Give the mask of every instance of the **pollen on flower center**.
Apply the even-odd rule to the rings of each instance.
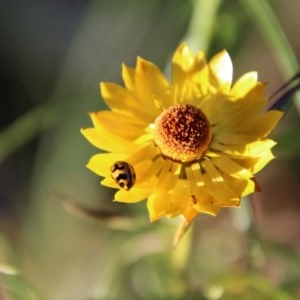
[[[206,117],[201,110],[192,105],[182,104],[172,106],[160,114],[155,121],[155,131],[154,133],[155,141],[164,155],[176,161],[187,162],[198,160],[208,148],[211,138],[210,125]]]

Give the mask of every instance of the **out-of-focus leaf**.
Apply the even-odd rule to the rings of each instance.
[[[300,77],[300,71],[299,71],[289,80],[281,87],[270,96],[270,101],[273,102],[269,108],[270,110],[274,109],[276,110],[280,110],[286,112],[292,104],[293,96],[297,93],[300,88],[300,81],[299,83]],[[271,101],[274,99],[272,98],[278,98],[274,101]]]
[[[54,112],[48,105],[40,105],[25,114],[18,119],[12,122],[12,124],[0,132],[0,163],[6,159],[9,155],[29,142],[29,140],[48,129],[52,127],[57,121],[57,117]]]
[[[249,299],[263,300],[267,299],[274,300],[293,300],[294,298],[285,290],[276,284],[272,282],[266,277],[258,273],[254,272],[247,271],[242,273],[229,271],[211,280],[211,283],[207,287],[206,294],[209,294],[209,289],[219,287],[219,289],[223,290],[223,294],[221,299],[244,299],[251,300]]]
[[[296,55],[293,50],[292,46],[289,42],[283,29],[273,10],[269,1],[251,0],[241,0],[240,3],[245,9],[249,16],[257,27],[258,31],[263,37],[265,42],[269,45],[270,49],[275,55],[279,65],[286,77],[289,78],[293,76],[299,69],[299,63]],[[291,95],[295,93],[294,91],[281,100],[274,108],[278,106],[280,110],[285,110],[290,105],[288,105],[292,98]],[[298,109],[300,112],[300,97],[294,99]]]
[[[277,145],[276,146],[276,151],[281,152],[283,152],[290,155],[299,155],[300,151],[300,141],[299,137],[300,125],[291,128],[284,133],[276,136]]]
[[[29,283],[24,280],[24,278],[19,275],[20,276],[4,276],[0,279],[1,291],[0,298],[1,296],[3,300],[9,299],[24,300],[39,300],[41,299],[36,292],[31,286]]]
[[[280,67],[284,73],[287,77],[287,78],[292,76],[296,73],[299,68],[298,61],[292,47],[287,38],[284,31],[273,10],[270,1],[250,0],[241,0],[240,3],[245,9],[249,16],[257,27],[258,31],[262,36],[267,44],[270,46],[270,50],[275,54]]]

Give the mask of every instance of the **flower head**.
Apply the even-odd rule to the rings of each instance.
[[[164,216],[171,217],[183,215],[188,223],[200,213],[216,215],[222,207],[239,207],[241,198],[260,189],[253,176],[274,158],[271,149],[276,143],[267,137],[282,117],[282,113],[275,110],[265,111],[267,99],[265,95],[265,84],[258,81],[256,72],[246,73],[232,85],[232,74],[233,70],[231,60],[226,51],[219,52],[208,63],[202,51],[193,55],[184,42],[175,52],[172,62],[171,80],[169,82],[156,65],[138,57],[136,68],[130,68],[124,64],[122,72],[125,87],[112,83],[101,83],[102,96],[110,110],[95,112],[90,114],[94,127],[81,130],[82,134],[96,147],[107,152],[94,155],[87,164],[88,169],[105,178],[100,182],[106,186],[118,189],[114,197],[115,201],[131,203],[146,199],[151,222]]]

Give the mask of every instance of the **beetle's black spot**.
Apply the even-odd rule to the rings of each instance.
[[[122,182],[120,181],[124,180],[126,181],[128,178],[127,174],[120,174],[116,177],[116,181],[118,182]]]
[[[116,163],[113,165],[112,171],[114,172],[118,170],[124,170],[125,169],[125,165],[124,164]]]
[[[133,187],[133,182],[131,181],[130,180],[127,184],[127,186],[128,190]]]
[[[122,188],[126,187],[125,186],[125,183],[123,182],[119,182],[119,186]]]

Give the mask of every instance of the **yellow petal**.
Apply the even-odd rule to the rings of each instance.
[[[247,159],[240,159],[238,160],[241,165],[248,169],[254,174],[255,174],[258,172],[272,160],[274,159],[274,155],[272,154],[271,150],[268,150],[264,152],[259,156]]]
[[[237,80],[233,86],[231,91],[237,98],[241,98],[243,97],[251,90],[257,85],[257,72],[250,72],[243,75]]]
[[[215,87],[218,89],[221,88],[227,93],[230,89],[232,82],[233,69],[232,64],[230,57],[227,52],[224,50],[215,55],[209,62],[208,67],[209,65],[210,75],[210,83]]]
[[[218,201],[225,202],[236,200],[238,197],[225,182],[222,176],[214,166],[210,160],[206,160],[201,163],[201,164],[206,172],[202,175],[206,190],[206,192],[212,196],[212,197]]]
[[[181,77],[183,73],[184,72],[188,72],[194,65],[194,57],[186,43],[182,43],[176,50],[173,56],[172,63],[172,81],[174,82],[181,81]]]
[[[123,64],[122,72],[122,76],[126,87],[138,101],[140,107],[146,108],[149,113],[155,118],[162,110],[165,107],[167,107],[172,104],[172,97],[170,88],[167,80],[160,70],[155,65],[150,62],[138,57],[136,67],[137,68],[133,69]]]
[[[198,212],[205,213],[213,215],[217,214],[221,208],[221,204],[215,199],[207,193],[204,180],[201,172],[199,164],[194,164],[190,167],[186,168],[186,172],[187,176],[189,182],[192,195],[193,209]],[[189,208],[186,209],[189,210]]]
[[[133,165],[140,163],[142,161],[147,160],[151,160],[151,161],[161,153],[157,150],[157,148],[154,143],[147,143],[138,148],[138,147],[135,146],[135,148],[130,150],[133,150],[131,155],[128,158],[128,162],[129,162]]]
[[[258,141],[244,145],[223,145],[213,141],[210,148],[215,151],[220,151],[228,155],[229,157],[233,158],[237,158],[258,157],[264,155],[264,153],[269,151],[276,143],[272,140],[271,139],[268,139],[264,140]]]
[[[271,133],[271,132],[275,127],[281,119],[283,116],[283,112],[272,110],[273,111],[268,111],[262,115],[258,116],[253,122],[252,126],[250,126],[249,132],[250,132],[254,135],[262,137],[264,137]]]
[[[208,83],[208,72],[207,65],[204,53],[200,51],[195,55],[193,55],[188,47],[184,42],[178,48],[175,53],[173,57],[172,64],[172,83],[174,87],[176,95],[174,104],[180,103],[184,103],[195,104],[197,100],[207,93]]]
[[[121,152],[123,151],[127,151],[132,148],[132,143],[129,142],[111,133],[103,128],[97,127],[99,128],[91,128],[81,129],[81,132],[90,143],[96,147],[105,151],[113,152],[116,149]]]
[[[231,188],[239,197],[243,197],[251,193],[255,192],[256,188],[256,184],[255,183],[252,179],[236,178],[230,176],[226,174],[224,174],[223,177],[226,182]]]
[[[202,176],[202,171],[200,168],[200,164],[198,163],[194,163],[189,167],[185,169],[188,181],[190,182],[191,190],[192,188],[192,193],[196,193],[194,190],[194,188],[200,187],[204,187],[204,182]]]
[[[203,112],[206,116],[211,124],[215,125],[216,124],[219,126],[222,121],[224,121],[224,116],[227,115],[229,116],[232,113],[233,109],[234,102],[229,98],[219,93],[215,94],[212,94],[208,96],[201,101],[198,106]]]
[[[151,190],[153,190],[153,184],[157,184],[157,178],[153,172],[151,174],[149,171],[153,164],[151,160],[147,159],[145,159],[145,160],[139,163],[133,165],[136,172],[136,181],[135,185],[137,188],[141,188]]]
[[[131,113],[131,109],[141,110],[139,109],[137,99],[135,99],[131,92],[126,89],[123,87],[117,84],[108,82],[101,82],[100,85],[101,94],[104,100],[109,107],[113,110],[119,111],[125,113]]]
[[[145,199],[149,196],[149,190],[145,189],[131,188],[129,191],[122,189],[117,192],[114,197],[114,201],[121,202],[130,203],[134,203],[139,202]]]
[[[245,98],[234,102],[225,104],[223,107],[223,113],[216,109],[216,115],[214,121],[216,127],[213,128],[214,132],[229,131],[237,133],[246,133],[251,136],[250,132],[249,127],[257,117],[261,114],[265,107],[267,100],[266,98]],[[224,115],[229,117],[225,118],[224,119]]]
[[[151,222],[155,221],[168,213],[173,212],[175,208],[170,205],[171,199],[171,194],[174,187],[176,183],[177,177],[173,174],[166,169],[165,167],[162,171],[164,174],[164,176],[160,176],[157,185],[156,191],[148,198],[147,205]]]
[[[199,212],[199,211],[194,208],[194,206],[188,206],[185,211],[184,211],[181,213],[185,219],[188,223],[191,223],[193,219],[197,216],[198,216]]]
[[[159,172],[160,173],[164,166],[165,160],[160,156],[155,159],[155,160],[151,162],[151,167],[147,170],[149,178],[151,178],[153,176],[158,176]]]
[[[247,109],[241,109],[237,114],[231,114],[231,117],[227,120],[216,125],[212,130],[213,133],[217,140],[221,142],[226,143],[225,139],[229,137],[228,132],[231,131],[231,134],[237,135],[236,141],[238,140],[240,135],[241,142],[252,142],[254,138],[258,139],[266,136],[271,133],[282,117],[283,113],[279,111],[267,111],[266,113],[260,114],[261,110],[265,105],[265,99],[262,99],[262,101],[257,102]],[[223,138],[224,134],[226,138]]]
[[[107,177],[105,178],[101,181],[101,183],[102,185],[110,188],[119,189],[119,185],[116,182],[112,177]]]
[[[192,216],[192,209],[188,207],[193,205],[193,200],[189,186],[187,180],[178,179],[176,175],[175,176],[169,172],[161,179],[164,182],[160,185],[165,189],[160,189],[158,194],[151,196],[148,200],[148,204],[147,204],[150,216],[151,221],[155,221],[163,216],[168,216],[166,217],[172,218],[180,214],[184,214],[187,220],[191,220]]]
[[[108,122],[112,123],[113,121],[114,123],[110,125],[115,127],[119,125],[119,123],[129,123],[129,126],[140,127],[146,128],[145,127],[149,124],[144,121],[140,119],[136,118],[136,116],[130,116],[127,114],[123,112],[114,112],[106,110],[101,111],[93,112],[89,114],[93,123],[94,127],[103,127],[103,123]]]
[[[245,144],[253,142],[257,140],[257,137],[255,136],[245,135],[241,134],[231,133],[220,131],[221,132],[217,132],[214,134],[214,138],[215,142],[226,145],[238,145]]]
[[[212,163],[219,169],[224,172],[230,175],[231,176],[238,178],[243,178],[248,179],[252,177],[253,177],[253,175],[249,170],[245,168],[241,165],[235,162],[235,161],[224,155],[220,155],[222,156],[211,158]]]
[[[169,107],[173,102],[171,91],[168,81],[164,75],[156,65],[139,57],[137,61],[136,71],[135,76],[135,87],[134,91],[138,96],[141,101],[141,105],[146,104],[148,109],[153,109],[154,113],[159,114],[163,108]]]
[[[158,176],[158,179],[157,184],[155,188],[156,192],[163,201],[159,204],[163,205],[168,202],[170,198],[170,194],[174,187],[178,176],[173,174],[172,169],[172,162],[168,160],[166,160]]]
[[[165,216],[166,215],[165,210],[166,205],[167,204],[163,203],[164,198],[162,198],[160,194],[153,194],[149,196],[147,202],[147,208],[149,215],[150,221],[153,222]]]
[[[199,198],[199,199],[195,205],[193,206],[195,210],[196,210],[201,213],[209,214],[210,215],[215,216],[218,214],[222,207],[223,206],[212,197],[202,197],[204,198]]]
[[[110,176],[110,167],[117,161],[122,160],[120,161],[125,160],[126,157],[123,152],[122,154],[118,153],[100,153],[102,154],[97,154],[93,156],[92,156],[87,165],[88,168],[100,176],[105,177]]]
[[[139,119],[145,123],[153,122],[153,121],[156,116],[153,112],[143,105],[140,105],[139,99],[136,99],[132,93],[128,90],[124,88],[117,84],[111,83],[107,83],[102,82],[100,85],[102,96],[105,101],[110,108],[114,111],[126,113],[129,117],[133,116]]]
[[[141,134],[142,134],[146,125],[139,122],[133,117],[123,116],[125,115],[109,111],[101,111],[97,112],[90,113],[91,118],[96,129],[97,128],[101,127],[115,135],[123,138],[127,140],[133,140],[137,138]]]
[[[179,211],[177,212],[181,213],[186,210],[187,207],[193,203],[193,199],[192,197],[190,188],[188,183],[187,180],[179,179],[176,182],[172,196],[170,204],[174,211]]]

